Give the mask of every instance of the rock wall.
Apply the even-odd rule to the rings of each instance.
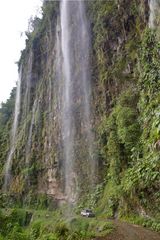
[[[158,144],[160,139],[158,113],[159,95],[157,91],[159,87],[159,64],[158,60],[159,52],[157,34],[152,30],[148,29],[148,23],[150,14],[148,1],[132,0],[103,1],[97,0],[93,1],[85,1],[87,18],[90,23],[91,44],[92,48],[90,53],[91,65],[91,78],[92,92],[91,99],[92,115],[92,130],[95,136],[94,151],[97,169],[96,180],[102,191],[100,196],[98,190],[94,192],[95,205],[100,198],[99,207],[111,216],[118,212],[122,214],[133,210],[140,215],[140,208],[150,213],[157,211],[159,178],[158,177],[158,164],[159,154]],[[16,150],[13,157],[12,174],[12,179],[8,192],[13,195],[23,197],[23,203],[34,202],[38,195],[49,196],[53,199],[63,202],[67,201],[64,192],[64,165],[60,119],[60,107],[58,85],[56,73],[57,49],[56,44],[60,29],[58,25],[60,14],[60,2],[46,1],[43,6],[43,16],[42,20],[35,18],[33,24],[34,28],[33,32],[28,33],[28,38],[26,42],[26,47],[22,54],[19,64],[22,68],[21,108],[16,145]],[[82,137],[76,148],[78,159],[76,163],[76,172],[80,171],[79,178],[80,191],[79,198],[84,198],[85,193],[91,192],[85,179],[93,177],[85,166],[85,145]],[[2,167],[3,167],[9,146],[9,142],[3,132],[3,137],[5,144],[1,151]],[[86,125],[79,127],[79,116],[77,112],[77,123],[76,128],[80,136],[85,136]],[[11,116],[8,121],[7,130],[11,125]],[[78,110],[78,99],[73,104]],[[3,186],[3,173],[0,180]],[[154,200],[154,209],[151,207]]]

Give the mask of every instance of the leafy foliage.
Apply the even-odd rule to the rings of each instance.
[[[105,116],[99,129],[101,149],[103,156],[106,160],[107,165],[106,172],[107,180],[106,188],[111,193],[104,191],[103,199],[101,202],[101,210],[106,211],[108,215],[113,214],[113,210],[111,202],[114,195],[109,187],[111,183],[113,188],[116,182],[119,186],[116,191],[117,199],[119,203],[119,212],[121,208],[121,201],[126,202],[126,215],[128,210],[136,212],[136,208],[141,205],[151,214],[155,215],[159,208],[158,186],[160,182],[159,145],[160,134],[159,129],[160,120],[159,115],[159,108],[160,100],[159,89],[160,85],[159,74],[160,70],[159,57],[159,43],[157,42],[156,33],[147,29],[143,34],[143,40],[140,48],[137,48],[138,64],[135,73],[139,73],[137,86],[133,87],[133,86],[121,93],[108,118]],[[104,207],[103,201],[108,202],[106,207]],[[155,206],[151,205],[154,200]],[[132,205],[131,207],[130,201],[132,201]]]
[[[114,217],[121,213],[124,204],[124,215],[130,212],[141,214],[138,210],[140,206],[144,208],[146,213],[150,215],[155,215],[160,205],[159,199],[160,173],[159,155],[160,147],[160,65],[159,59],[160,53],[160,44],[157,39],[157,33],[145,26],[144,16],[141,15],[138,5],[139,1],[116,1],[96,0],[86,2],[88,18],[90,19],[93,50],[92,55],[93,89],[94,95],[93,104],[96,110],[95,123],[95,131],[97,135],[98,148],[101,165],[102,183],[98,184],[94,192],[89,194],[79,207],[86,205],[90,207],[97,207],[97,211],[105,216]],[[54,33],[59,11],[59,1],[44,1],[42,9],[43,19],[36,18],[30,20],[31,28],[27,33],[26,48],[22,54],[19,64],[23,64],[24,72],[28,71],[25,66],[28,61],[29,52],[33,52],[33,75],[31,93],[31,100],[36,93],[40,102],[44,99],[44,106],[35,113],[35,124],[33,124],[32,148],[30,157],[31,161],[30,166],[25,166],[24,154],[27,140],[26,132],[28,131],[32,116],[30,112],[25,120],[20,125],[16,152],[14,157],[13,172],[15,177],[12,185],[14,205],[17,199],[25,205],[31,206],[37,209],[44,209],[50,206],[50,199],[44,194],[37,194],[38,174],[44,173],[44,178],[46,178],[45,146],[46,142],[46,121],[48,114],[45,108],[47,104],[46,97],[47,81],[44,75],[52,75],[52,71],[47,70],[42,74],[48,56],[46,39]],[[34,221],[29,227],[29,232],[24,230],[26,213],[15,210],[11,214],[6,216],[0,213],[1,238],[17,239],[43,239],[54,240],[73,239],[82,240],[94,235],[96,231],[96,226],[105,233],[112,228],[108,223],[93,221],[91,225],[87,220],[72,219],[69,227],[63,220],[53,224],[46,221]],[[9,147],[9,139],[11,124],[13,119],[16,87],[14,88],[9,99],[0,106],[0,183],[2,187],[3,176],[2,171]],[[146,227],[153,225],[153,229],[158,230],[159,226],[156,221],[150,219],[142,222]],[[53,161],[48,167],[54,168],[56,154],[53,147],[52,151]],[[36,75],[38,79],[43,79],[38,88],[34,88]],[[2,207],[7,206],[1,198]],[[53,38],[52,48],[54,53],[54,36]],[[28,173],[29,185],[25,178]],[[81,185],[85,184],[82,177]],[[49,25],[51,32],[47,33]],[[57,139],[53,145],[58,145]],[[26,196],[22,201],[24,192]],[[47,179],[42,179],[43,184]]]

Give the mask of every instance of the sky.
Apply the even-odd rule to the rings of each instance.
[[[0,103],[5,101],[9,98],[11,90],[15,86],[18,79],[18,70],[16,62],[20,59],[20,53],[25,47],[25,36],[24,32],[28,29],[28,22],[31,16],[38,15],[40,11],[42,3],[42,0],[6,0],[1,1],[0,8]]]

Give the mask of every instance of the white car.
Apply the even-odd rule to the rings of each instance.
[[[88,217],[95,217],[95,214],[91,211],[93,210],[87,209],[85,209],[81,211],[81,216]]]

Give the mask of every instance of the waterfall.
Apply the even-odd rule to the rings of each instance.
[[[160,25],[160,0],[150,0],[149,3],[150,10],[149,23],[149,27],[153,29],[154,29],[158,27],[159,29]]]
[[[71,57],[72,59],[71,52],[71,41],[70,36],[71,38],[69,31],[70,22],[69,13],[70,15],[69,8],[69,2],[64,0],[63,2],[62,0],[61,11],[61,43],[63,58],[63,72],[64,82],[63,91],[62,98],[63,96],[62,102],[63,100],[62,113],[62,132],[64,148],[64,156],[65,164],[64,162],[65,172],[65,192],[67,196],[70,196],[70,199],[74,200],[73,181],[73,175],[74,171],[73,167],[74,159],[73,151],[74,137],[74,120],[72,115],[73,89],[72,80]]]
[[[31,88],[32,72],[33,56],[33,54],[32,49],[29,53],[28,62],[27,61],[26,72],[26,84],[25,88],[24,101],[23,99],[24,103],[23,116],[24,119],[26,119],[30,111],[31,95]]]
[[[91,100],[90,65],[89,61],[90,51],[90,38],[89,25],[86,17],[84,1],[75,1],[61,0],[60,26],[60,30],[57,35],[57,41],[60,41],[60,44],[57,44],[57,59],[61,57],[61,67],[59,63],[58,71],[59,81],[61,81],[61,102],[61,131],[63,147],[64,171],[65,189],[65,193],[69,202],[76,202],[78,195],[80,184],[80,180],[85,177],[88,184],[92,186],[92,179],[95,173],[96,165],[93,155],[93,145],[94,137],[91,130],[91,108],[90,104]]]
[[[45,160],[47,163],[50,159],[50,163],[51,163],[52,155],[52,138],[53,122],[53,114],[52,97],[52,93],[53,89],[52,84],[52,79],[50,75],[49,79],[47,91],[48,99],[48,115],[47,119],[46,140],[47,141],[46,145],[45,149],[46,148]]]
[[[13,155],[15,151],[16,141],[17,130],[18,124],[18,120],[20,112],[21,93],[21,81],[22,69],[20,69],[19,73],[19,77],[17,85],[16,95],[15,108],[14,115],[14,119],[11,134],[10,146],[10,150],[8,156],[5,167],[5,175],[4,190],[7,191],[7,188],[11,177],[11,173],[12,161]]]
[[[36,112],[38,108],[38,99],[36,98],[34,102],[32,110],[32,114],[30,126],[29,131],[28,139],[26,147],[26,166],[29,167],[29,161],[31,148],[32,142],[32,137],[33,129],[35,122]]]

